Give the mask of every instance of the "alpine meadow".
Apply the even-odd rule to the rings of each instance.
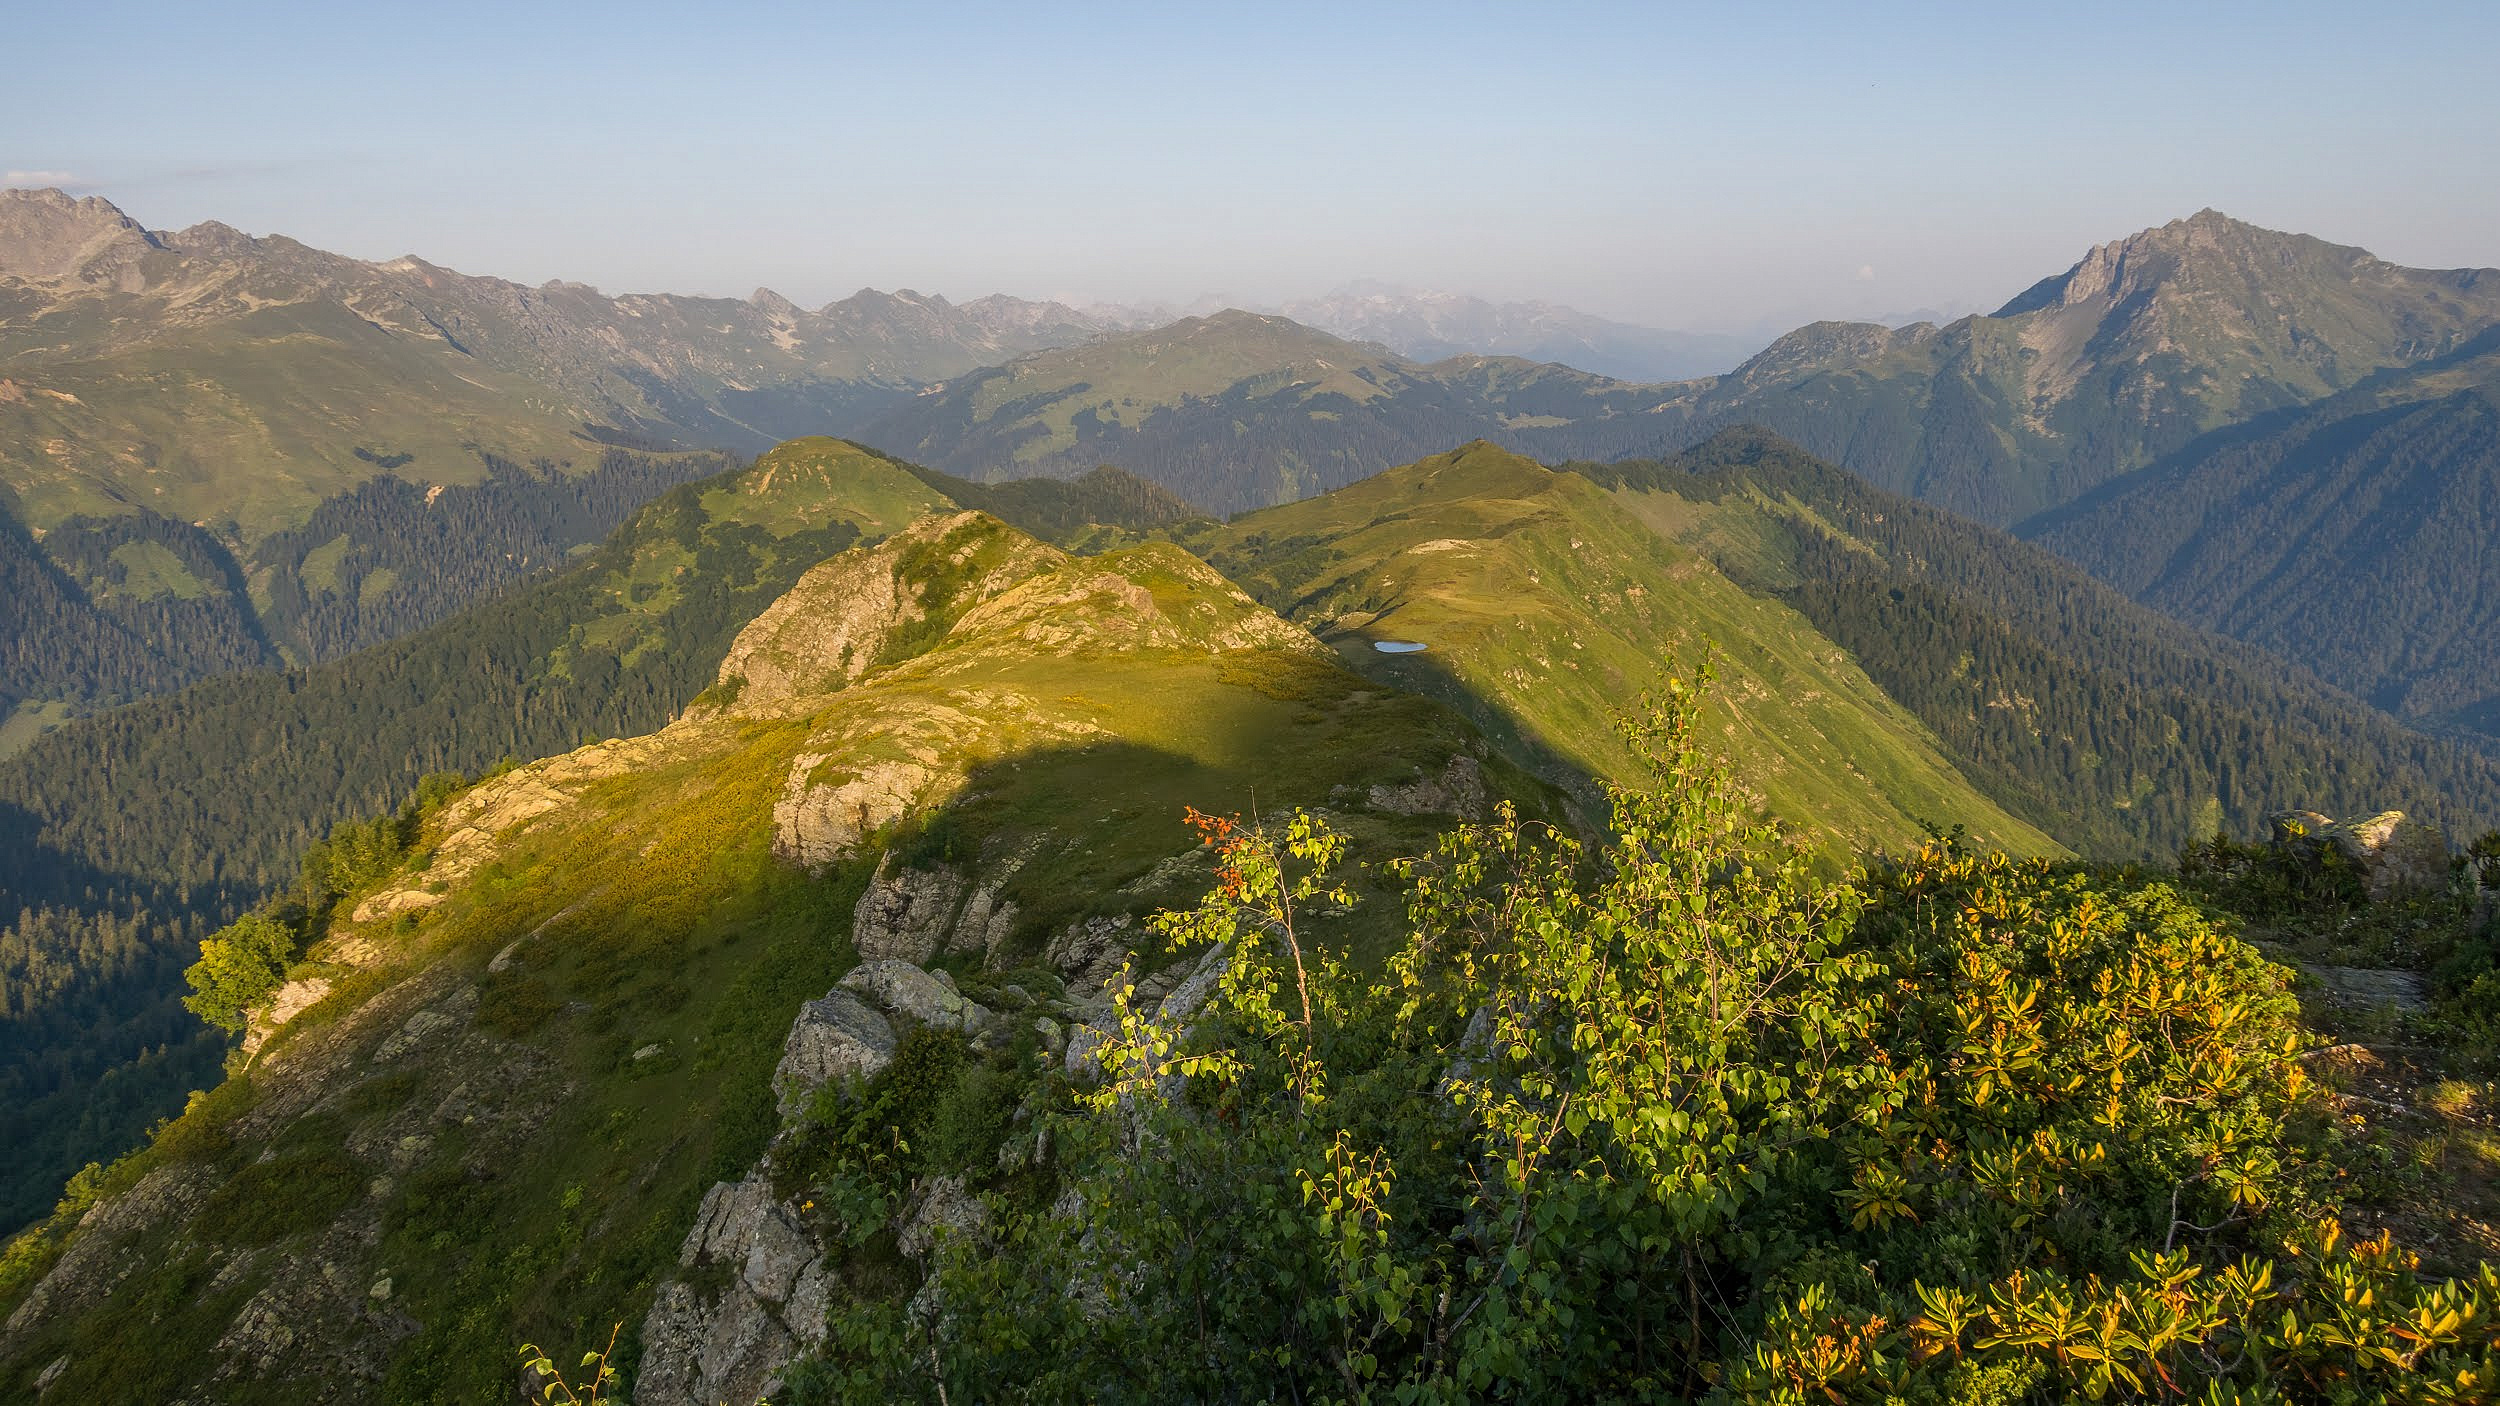
[[[449,5],[415,24],[276,1],[217,13],[146,4],[26,15],[0,102],[0,1262],[0,1400],[46,1406],[1688,1403],[1692,1406],[2459,1406],[2500,1401],[2500,216],[2493,13],[2435,0],[2349,9],[1630,6],[813,9]]]

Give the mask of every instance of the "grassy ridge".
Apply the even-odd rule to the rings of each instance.
[[[1491,445],[1479,444],[1380,476],[1323,498],[1257,513],[1181,537],[1281,612],[1339,643],[1353,668],[1448,700],[1555,778],[1625,779],[1634,767],[1614,718],[1665,679],[1670,663],[1715,658],[1723,676],[1712,718],[1720,741],[1759,803],[1811,832],[1817,844],[1855,853],[1915,844],[1925,823],[1958,825],[2014,851],[2055,851],[2055,840],[2001,810],[1965,782],[1923,729],[1790,608],[1746,594],[1700,554],[1663,541],[1585,480],[1552,472]],[[1425,642],[1426,653],[1384,656],[1370,647],[1378,639]]]
[[[802,751],[818,773],[855,771],[914,747],[954,780],[932,809],[873,836],[931,856],[1024,856],[1008,892],[1022,913],[1004,960],[1013,963],[1069,918],[1175,898],[1157,865],[1193,845],[1179,808],[1335,807],[1372,857],[1420,848],[1433,821],[1365,809],[1363,787],[1432,773],[1474,739],[1464,722],[1431,701],[1373,686],[1306,650],[1209,650],[1207,643],[1252,615],[1158,546],[1052,566],[919,654],[844,691],[752,717],[735,708],[485,784],[518,793],[558,785],[566,804],[500,832],[486,858],[455,884],[428,878],[462,852],[437,828],[413,871],[386,882],[446,890],[422,916],[345,925],[315,955],[340,983],[331,997],[281,1032],[250,1070],[196,1107],[114,1179],[200,1188],[184,1209],[92,1233],[157,1268],[12,1337],[0,1378],[15,1385],[64,1352],[72,1361],[57,1387],[103,1399],[166,1399],[239,1362],[227,1400],[301,1401],[344,1379],[373,1401],[481,1400],[509,1387],[513,1343],[588,1341],[615,1320],[637,1323],[710,1181],[742,1171],[773,1126],[767,1079],[792,1016],[849,962],[845,921],[874,853],[811,876],[771,856],[775,803]],[[1081,642],[1127,623],[1070,586],[1104,573],[1136,585],[1181,632],[1175,645],[1123,651]],[[217,1343],[246,1303],[283,1308],[296,1340],[281,1364]],[[383,1275],[412,1335],[390,1336],[358,1305]],[[1491,786],[1550,814],[1544,788],[1494,762]],[[347,1277],[352,1294],[320,1289],[319,1263]]]

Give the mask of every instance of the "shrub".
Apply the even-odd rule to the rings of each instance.
[[[248,1025],[250,1008],[267,999],[284,982],[286,971],[298,952],[297,936],[290,928],[264,913],[255,912],[245,916],[201,942],[201,959],[184,973],[193,993],[184,998],[184,1006],[205,1021],[233,1034]]]
[[[517,971],[489,973],[481,982],[477,1015],[478,1024],[508,1038],[521,1039],[535,1033],[563,1007],[563,1002],[551,986],[540,977]]]
[[[212,1193],[190,1227],[194,1237],[208,1242],[241,1245],[266,1243],[292,1231],[324,1228],[331,1218],[362,1195],[367,1177],[349,1158],[335,1148],[311,1148],[283,1154],[269,1161],[249,1163]]]
[[[839,1309],[822,1359],[791,1377],[832,1400],[1014,1383],[1016,1399],[2035,1401],[2205,1393],[2215,1400],[2365,1400],[2427,1382],[2457,1401],[2491,1391],[2500,1281],[2428,1282],[2385,1238],[2354,1246],[2334,1228],[2333,1164],[2285,977],[2174,883],[1929,846],[1891,868],[1829,882],[1754,821],[1707,754],[1688,694],[1631,735],[1659,774],[1655,790],[1616,793],[1613,836],[1594,846],[1514,820],[1460,830],[1412,866],[1407,940],[1378,978],[1337,963],[1313,915],[1341,903],[1342,840],[1305,815],[1273,831],[1203,820],[1220,862],[1217,891],[1163,925],[1177,943],[1218,942],[1230,957],[1217,996],[1188,1030],[1162,1026],[1122,1002],[1105,1081],[1058,1130],[1056,1167],[1082,1209],[1039,1203],[1001,1218],[995,1254],[948,1245],[933,1319],[866,1297]]]

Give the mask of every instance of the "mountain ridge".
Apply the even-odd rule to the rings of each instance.
[[[776,296],[745,300],[631,293],[610,299],[585,285],[553,281],[534,287],[445,268],[413,255],[367,263],[211,221],[169,234],[149,232],[100,197],[0,191],[0,250],[0,296],[0,372],[40,393],[11,403],[26,422],[0,425],[0,475],[33,525],[140,502],[195,519],[233,519],[248,542],[371,474],[350,450],[411,453],[439,483],[480,477],[470,442],[516,461],[569,458],[600,442],[757,451],[798,434],[840,430],[924,383],[1026,350],[1093,335],[1102,325],[1072,309],[993,296],[959,307],[935,296],[867,290],[809,311]],[[283,371],[322,397],[343,373],[363,403],[337,424],[292,412],[256,388],[269,374],[244,357],[283,357]],[[302,482],[292,493],[252,483],[220,492],[223,471],[197,431],[232,423],[228,456],[256,459],[258,479]],[[197,429],[188,438],[134,401],[132,387],[151,386],[160,402],[170,373]],[[418,409],[469,421],[449,434],[422,425]]]
[[[2312,236],[2269,231],[2210,210],[2096,246],[2063,273],[2043,279],[1990,314],[1894,329],[1872,324],[1818,323],[1790,334],[1692,399],[1686,410],[1689,437],[1731,424],[1757,422],[1877,484],[2000,526],[2059,505],[2180,449],[2205,433],[2342,391],[2377,373],[2446,354],[2500,319],[2500,270],[2412,270]]]

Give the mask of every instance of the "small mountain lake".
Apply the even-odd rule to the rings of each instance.
[[[1384,641],[1374,641],[1373,648],[1378,652],[1390,654],[1403,654],[1421,652],[1429,647],[1424,643],[1409,641]]]

